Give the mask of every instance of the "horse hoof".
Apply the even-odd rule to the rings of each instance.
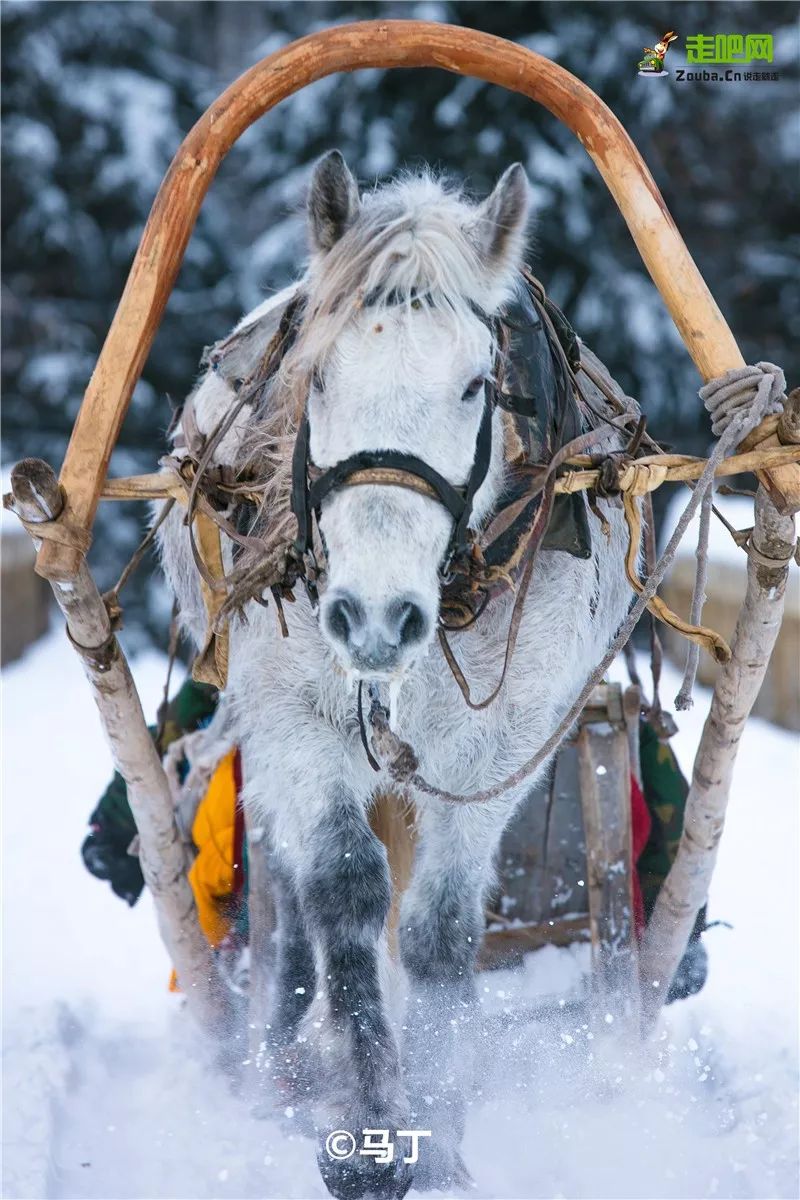
[[[318,1164],[322,1178],[330,1194],[337,1200],[362,1200],[365,1196],[375,1200],[402,1200],[411,1186],[414,1172],[412,1167],[401,1159],[386,1163],[378,1163],[371,1157],[359,1155],[357,1150],[346,1158],[338,1158],[331,1154],[326,1141],[318,1150]]]

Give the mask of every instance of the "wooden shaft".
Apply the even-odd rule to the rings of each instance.
[[[591,89],[557,64],[521,46],[478,31],[444,24],[414,21],[372,21],[345,25],[309,35],[265,58],[236,80],[209,108],[183,141],[158,192],[117,310],[78,415],[61,473],[70,522],[87,531],[91,526],[113,446],[175,280],[200,207],[220,163],[237,139],[255,120],[304,86],[336,72],[365,68],[435,67],[500,85],[543,104],[576,135],[597,166],[616,201],[644,260],[704,380],[744,364],[738,346],[677,230],[649,171],[621,123]],[[47,541],[38,553],[37,572],[50,579],[71,579],[80,570],[80,550]],[[800,466],[778,467],[766,477],[773,499],[783,507],[800,507]]]
[[[269,851],[269,838],[265,826],[254,820],[252,810],[245,808],[245,820],[247,832],[247,900],[248,942],[250,953],[250,978],[248,990],[249,1076],[253,1098],[259,1099],[265,1055],[265,1035],[270,1005],[273,999],[275,974],[274,965],[275,954],[273,941],[276,929],[276,903],[270,876]]]
[[[767,449],[773,462],[780,464],[800,464],[800,446],[784,445],[779,443],[737,454],[722,460],[715,469],[715,478],[724,478],[743,473],[756,472],[759,476],[764,472],[758,468],[763,461],[763,450]],[[687,458],[681,462],[681,456],[667,455],[654,455],[637,459],[634,465],[638,468],[651,466],[667,468],[664,482],[675,483],[699,480],[708,460]],[[600,473],[597,468],[583,469],[579,466],[557,479],[554,490],[559,494],[591,487],[596,484]],[[137,487],[133,481],[130,485],[131,492]],[[580,456],[584,461],[588,461],[588,456]]]
[[[525,923],[487,931],[482,941],[478,956],[478,970],[486,970],[511,964],[526,953],[540,949],[547,945],[564,946],[590,940],[591,932],[590,919],[588,915],[581,914],[576,916],[558,917],[535,923]]]
[[[130,669],[112,630],[108,613],[87,565],[82,561],[75,579],[68,583],[52,582],[55,597],[66,619],[68,633],[82,661],[116,765],[128,786],[128,797],[140,840],[140,858],[145,881],[153,895],[160,931],[192,1011],[206,1029],[219,1036],[230,1025],[228,1003],[209,948],[197,920],[193,894],[187,878],[187,852],[177,827],[169,785],[144,716]],[[53,470],[39,459],[26,459],[12,470],[13,510],[31,525],[58,519],[64,502]],[[33,531],[34,544],[40,543]]]

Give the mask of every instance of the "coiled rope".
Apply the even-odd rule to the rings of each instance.
[[[779,366],[765,361],[751,366],[733,369],[705,384],[699,391],[699,395],[711,417],[713,435],[719,439],[708,461],[720,462],[766,417],[782,411],[786,389],[784,372]],[[700,492],[701,513],[696,553],[697,562],[691,607],[690,619],[693,624],[700,624],[706,596],[705,591],[707,576],[711,505],[713,496],[713,474],[704,487],[702,477],[696,488]],[[686,711],[693,706],[693,692],[699,661],[699,646],[689,642],[682,683],[674,701],[677,710]]]

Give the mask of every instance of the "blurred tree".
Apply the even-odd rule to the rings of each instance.
[[[4,459],[34,452],[59,463],[89,375],[116,305],[153,198],[170,158],[212,82],[208,70],[178,52],[178,30],[142,3],[55,3],[14,3],[3,6],[3,319]],[[123,472],[151,469],[171,414],[164,393],[182,396],[196,371],[198,352],[240,313],[217,198],[211,198],[192,240],[170,310],[136,395],[114,465]],[[111,511],[101,506],[95,558],[102,586],[109,584],[137,541],[146,516],[141,507],[123,506]],[[133,623],[161,627],[169,607],[162,592],[139,579],[130,613]]]
[[[4,3],[4,360],[6,458],[37,451],[59,462],[74,413],[114,309],[152,197],[182,134],[221,88],[258,58],[315,29],[346,20],[401,16],[468,24],[523,43],[555,59],[587,82],[616,112],[642,151],[693,254],[749,360],[774,359],[797,381],[800,352],[796,222],[798,33],[794,3],[675,3],[668,17],[681,38],[670,51],[668,78],[643,80],[635,72],[643,48],[663,33],[652,5],[635,0],[606,3],[345,2],[310,0],[303,4],[228,2],[59,3]],[[696,396],[697,377],[600,176],[578,142],[546,112],[518,95],[439,71],[363,71],[320,81],[289,100],[247,132],[223,165],[205,206],[119,445],[117,471],[149,469],[160,451],[170,410],[164,395],[186,393],[203,346],[225,332],[235,317],[302,269],[305,239],[297,214],[313,158],[337,144],[366,186],[399,168],[430,162],[484,193],[509,161],[522,160],[532,181],[535,216],[533,264],[554,297],[628,390],[641,399],[657,437],[702,452],[709,430]],[[689,33],[772,32],[781,82],[679,83],[675,77]],[[98,530],[104,578],[109,578],[134,539],[142,516],[115,508]],[[134,606],[149,628],[164,617],[163,593],[139,591]]]

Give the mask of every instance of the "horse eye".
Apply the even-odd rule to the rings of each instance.
[[[324,383],[320,369],[316,366],[313,370],[311,380],[313,389],[318,392],[324,392]]]
[[[484,386],[485,379],[482,375],[474,378],[466,388],[462,396],[462,401],[469,401],[475,399]]]

